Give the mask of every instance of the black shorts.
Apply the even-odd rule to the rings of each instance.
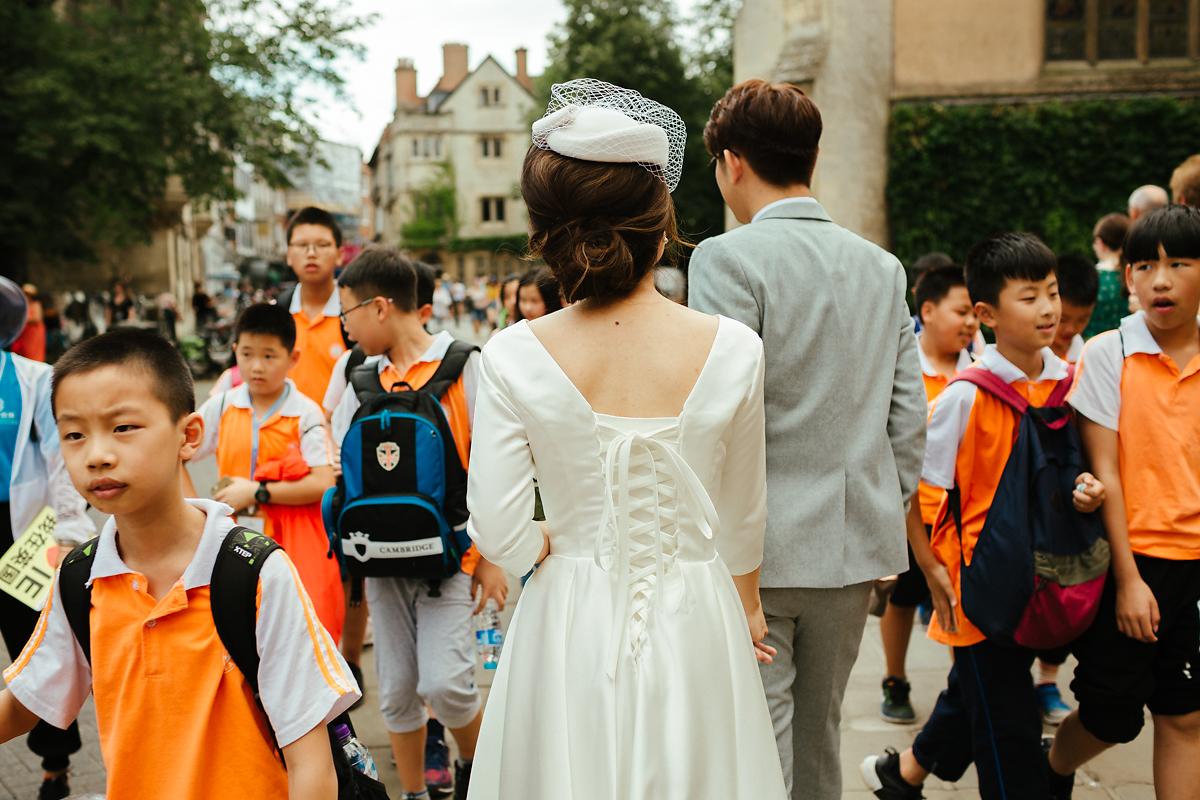
[[[913,608],[922,604],[930,599],[930,593],[925,576],[915,560],[911,545],[908,550],[909,569],[898,576],[897,582],[893,590],[889,600],[891,604],[901,608]],[[926,533],[930,534],[931,526],[926,526]]]
[[[1072,648],[1079,662],[1071,687],[1079,704],[1081,724],[1093,735],[1106,743],[1124,743],[1136,738],[1144,722],[1144,707],[1154,715],[1177,716],[1200,711],[1200,561],[1177,561],[1134,555],[1142,580],[1151,588],[1159,607],[1161,620],[1155,643],[1141,643],[1119,632],[1116,622],[1116,584],[1110,572],[1095,623]]]

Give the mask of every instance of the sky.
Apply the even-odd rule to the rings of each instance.
[[[344,58],[340,64],[349,97],[348,103],[324,97],[321,104],[323,110],[314,122],[323,139],[358,146],[367,160],[394,111],[394,69],[398,58],[412,58],[417,69],[418,91],[423,96],[430,91],[441,75],[443,42],[460,42],[469,45],[469,65],[474,70],[489,53],[508,71],[515,74],[515,48],[527,47],[529,73],[539,75],[546,64],[547,35],[566,16],[560,0],[353,0],[342,0],[344,7],[359,15],[378,14],[377,22],[354,37],[365,49],[363,60]],[[685,11],[694,0],[680,0],[679,7]]]

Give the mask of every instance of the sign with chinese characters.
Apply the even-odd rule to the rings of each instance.
[[[19,600],[34,610],[40,611],[48,598],[53,582],[58,560],[58,548],[54,538],[55,516],[52,508],[46,507],[37,516],[29,527],[0,558],[0,589]]]

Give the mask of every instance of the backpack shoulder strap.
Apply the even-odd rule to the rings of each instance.
[[[351,378],[351,373],[358,367],[363,365],[366,359],[365,351],[356,344],[350,350],[350,354],[344,369],[344,378],[349,385]]]
[[[91,588],[88,584],[96,552],[99,537],[94,537],[89,541],[74,548],[63,562],[58,575],[61,600],[69,624],[86,659],[90,662],[90,630]]]
[[[227,534],[215,560],[210,583],[210,599],[213,621],[219,637],[230,657],[242,673],[257,699],[259,694],[258,677],[259,658],[257,648],[256,628],[259,575],[268,556],[281,547],[272,538],[236,525]]]
[[[422,388],[432,394],[440,400],[454,383],[461,375],[472,353],[480,351],[478,346],[456,339],[449,346],[438,368]]]
[[[1015,410],[1020,415],[1025,414],[1029,406],[1028,401],[1017,392],[1005,381],[989,370],[977,366],[967,368],[959,373],[950,383],[968,382],[987,392]]]
[[[297,287],[294,286],[286,290],[277,297],[275,304],[281,306],[290,312],[290,308]]]
[[[1066,404],[1066,399],[1072,388],[1076,372],[1075,365],[1070,364],[1067,369],[1067,373],[1065,377],[1059,381],[1050,395],[1047,400],[1044,407],[1060,407]]]
[[[361,405],[371,395],[378,394],[383,391],[380,385],[378,371],[375,365],[364,363],[349,370],[348,381]]]

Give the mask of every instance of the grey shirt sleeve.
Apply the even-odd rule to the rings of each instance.
[[[927,412],[927,400],[917,350],[918,345],[913,322],[905,301],[906,280],[903,268],[895,262],[894,318],[898,321],[898,344],[887,430],[905,504],[911,499],[917,488],[921,474],[925,444]]]
[[[740,261],[728,246],[718,236],[704,241],[694,251],[689,266],[688,304],[690,308],[706,313],[723,315],[741,322],[760,335],[762,331],[762,318],[761,307]]]

